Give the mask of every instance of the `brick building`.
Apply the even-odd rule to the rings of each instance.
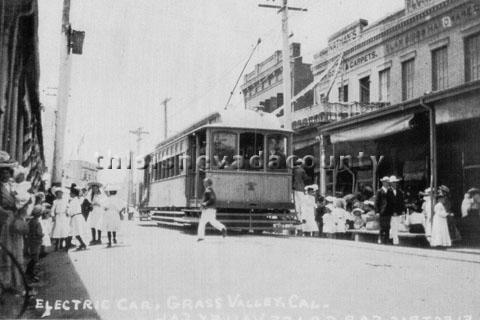
[[[244,76],[244,82],[241,88],[244,98],[245,108],[251,108],[261,106],[265,112],[272,112],[283,105],[282,56],[282,52],[279,50],[268,58],[256,65],[254,70]],[[292,93],[295,95],[312,82],[313,78],[312,73],[310,69],[311,65],[303,63],[301,53],[301,48],[300,43],[292,43],[290,46],[291,70],[292,80]],[[309,93],[295,104],[295,110],[311,105],[313,98],[312,93]]]
[[[457,212],[464,193],[469,187],[480,186],[480,146],[477,138],[480,134],[480,28],[480,0],[415,1],[405,0],[405,8],[371,24],[364,20],[357,21],[329,38],[329,46],[315,55],[312,69],[314,76],[314,104],[293,114],[293,128],[297,130],[295,150],[311,150],[319,159],[322,154],[327,160],[334,157],[332,165],[327,161],[324,169],[317,166],[315,174],[324,194],[345,194],[360,191],[366,186],[377,188],[379,176],[394,174],[403,177],[403,187],[413,199],[420,190],[430,185],[447,185],[452,191],[453,208]],[[378,165],[369,159],[373,155],[377,161],[382,157]]]

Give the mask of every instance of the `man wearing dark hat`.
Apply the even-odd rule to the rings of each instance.
[[[379,236],[379,243],[387,244],[389,240],[390,227],[391,219],[393,212],[394,195],[392,190],[390,187],[390,177],[383,177],[381,180],[382,186],[377,192],[375,199],[375,211],[379,216],[380,231]]]

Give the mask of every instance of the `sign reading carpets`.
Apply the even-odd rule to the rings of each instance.
[[[445,15],[436,17],[429,21],[398,36],[386,42],[385,49],[386,54],[390,54],[407,47],[412,46],[424,40],[425,39],[440,33],[452,27],[455,27],[459,25],[464,24],[468,21],[478,18],[480,11],[480,4],[476,2],[470,2],[451,11]]]
[[[356,67],[364,64],[378,57],[376,50],[367,53],[353,59],[348,60],[344,65],[343,67],[345,71],[347,71]]]

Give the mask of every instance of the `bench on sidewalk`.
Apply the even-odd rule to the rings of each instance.
[[[351,234],[354,241],[365,241],[366,239],[374,237],[378,239],[379,234],[379,230],[354,229],[348,229],[347,233]],[[423,233],[421,233],[399,232],[398,234],[400,243],[401,244],[403,240],[415,240],[419,240],[419,242],[424,243],[426,240],[426,235]]]

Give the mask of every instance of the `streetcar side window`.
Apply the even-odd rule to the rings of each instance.
[[[271,134],[267,136],[267,168],[269,171],[278,170],[284,170],[287,168],[286,165],[287,137],[285,135],[279,134]]]
[[[247,170],[263,170],[264,142],[264,135],[262,134],[251,132],[240,133],[240,140],[239,155],[243,158],[243,162],[242,169]]]
[[[232,165],[235,160],[234,157],[238,154],[237,152],[238,148],[237,143],[237,134],[233,132],[226,132],[214,132],[212,136],[212,157],[211,164],[212,168],[217,169],[222,169],[231,170],[236,169]]]

